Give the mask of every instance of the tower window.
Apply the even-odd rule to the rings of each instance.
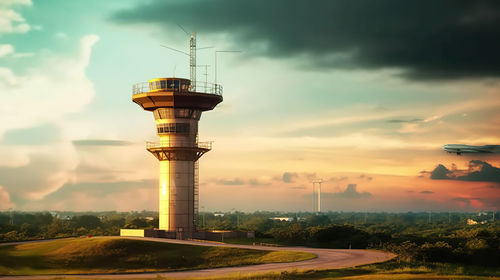
[[[176,118],[191,119],[199,120],[201,115],[201,111],[199,110],[194,109],[178,108],[160,108],[154,111],[155,120],[156,119],[172,119]]]
[[[167,123],[165,124],[158,124],[157,126],[157,130],[159,134],[170,133],[186,133],[186,134],[190,132],[190,127],[188,123]]]

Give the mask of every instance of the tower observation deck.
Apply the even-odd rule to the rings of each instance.
[[[154,155],[159,161],[160,168],[159,177],[159,229],[176,233],[178,238],[189,238],[196,229],[195,220],[198,210],[198,176],[197,161],[205,153],[211,150],[211,142],[198,142],[198,125],[202,112],[213,110],[217,104],[223,101],[221,85],[202,83],[191,84],[191,80],[179,78],[155,78],[147,82],[134,85],[133,90],[132,101],[141,106],[144,110],[153,112],[159,141],[155,142],[147,142],[146,149]]]

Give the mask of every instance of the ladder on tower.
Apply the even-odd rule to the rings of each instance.
[[[194,187],[193,191],[194,199],[193,198],[194,204],[194,225],[197,226],[199,222],[198,215],[199,217],[199,162],[195,160],[194,165]]]

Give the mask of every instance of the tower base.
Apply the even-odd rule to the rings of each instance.
[[[255,231],[225,231],[221,230],[207,231],[183,232],[178,232],[161,230],[157,229],[120,229],[120,236],[129,237],[153,237],[157,238],[180,239],[196,239],[216,241],[224,241],[224,238],[255,238]]]

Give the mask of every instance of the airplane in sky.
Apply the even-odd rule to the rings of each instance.
[[[463,153],[500,153],[500,145],[492,145],[474,146],[470,145],[454,144],[447,144],[442,147],[442,149],[449,153],[457,153],[455,154],[460,155]]]

